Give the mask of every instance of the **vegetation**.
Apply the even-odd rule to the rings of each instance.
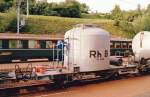
[[[0,32],[8,31],[9,30],[10,32],[11,29],[10,28],[14,27],[12,26],[16,27],[13,29],[17,29],[15,28],[17,27],[13,25],[17,25],[16,24],[16,23],[15,19],[16,21],[16,16],[15,11],[16,10],[12,9],[10,10],[6,13],[0,13]],[[15,22],[14,23],[14,21],[15,21]],[[15,30],[13,30],[13,31],[14,31]]]
[[[145,10],[144,14],[141,16],[137,18],[139,19],[136,19],[133,23],[133,27],[134,25],[135,32],[144,31],[150,31],[150,3],[147,9],[148,10]]]
[[[37,34],[42,33],[51,33],[55,34],[59,33],[63,33],[71,28],[75,25],[78,24],[83,23],[87,24],[87,23],[91,24],[95,24],[105,29],[115,35],[118,35],[132,37],[137,33],[144,30],[150,31],[150,5],[145,9],[141,9],[141,5],[138,5],[136,10],[125,11],[121,10],[119,5],[116,5],[113,10],[109,13],[88,13],[89,9],[89,8],[86,4],[82,4],[78,2],[75,0],[66,0],[65,2],[57,3],[35,3],[35,0],[28,0],[30,1],[29,10],[31,16],[27,19],[26,20],[26,24],[25,26],[21,28],[21,32],[28,33],[33,33]],[[7,31],[16,32],[16,20],[15,9],[14,11],[16,4],[16,0],[1,0],[0,3],[0,32],[4,32]],[[22,2],[21,5],[21,13],[24,14],[26,13],[26,2]],[[70,18],[65,18],[68,17]]]
[[[123,30],[123,31],[130,32],[134,35],[139,32],[142,31],[147,30],[145,31],[150,31],[150,17],[149,19],[150,15],[150,4],[146,10],[145,9],[141,9],[140,5],[138,5],[136,10],[124,11],[123,12],[117,4],[114,9],[112,11],[111,15],[112,15],[111,17],[114,21],[114,26],[116,26]]]
[[[35,0],[31,0],[29,3],[29,13],[32,15],[38,15],[53,16],[71,17],[75,17],[77,18],[81,16],[81,13],[88,13],[88,9],[89,9],[87,5],[85,4],[80,4],[78,1],[74,0],[67,0],[64,2],[57,4],[59,3],[35,3]],[[2,0],[2,2],[0,2],[0,12],[4,12],[13,7],[15,7],[16,3],[16,0]],[[23,1],[22,0],[20,4],[22,13],[26,14],[26,7],[27,5],[26,0]]]
[[[10,9],[13,5],[13,0],[1,0],[0,3],[0,12],[4,12]]]
[[[130,37],[133,35],[128,35],[131,33],[128,33],[120,29],[117,28],[119,27],[113,26],[113,22],[112,20],[104,19],[98,19],[100,20],[94,19],[88,19],[72,18],[68,18],[52,16],[38,16],[32,15],[34,16],[29,16],[29,18],[25,21],[27,22],[26,26],[24,26],[21,30],[22,33],[26,33],[43,34],[63,34],[68,30],[70,29],[77,24],[83,23],[86,24],[94,24],[99,26],[104,29],[105,29],[111,33],[113,35],[125,37],[131,36]],[[13,28],[9,28],[9,30],[13,31],[15,29]]]

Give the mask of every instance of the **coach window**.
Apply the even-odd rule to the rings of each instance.
[[[122,47],[125,48],[127,48],[127,43],[122,43]]]
[[[47,49],[52,48],[53,48],[54,44],[52,41],[46,41],[46,47]]]
[[[39,41],[40,47],[41,49],[45,49],[46,47],[46,41],[42,40]]]
[[[116,42],[115,44],[115,48],[120,48],[121,43],[120,42]]]
[[[112,48],[116,47],[114,46],[114,42],[111,42],[110,45],[111,49]]]
[[[40,47],[40,41],[38,40],[39,41],[35,41],[35,48],[39,49]]]
[[[28,40],[21,40],[22,48],[24,49],[28,49]]]
[[[31,48],[34,49],[32,48],[36,49],[40,48],[40,46],[39,41],[33,40],[29,40],[29,44],[28,44],[30,49]]]
[[[0,40],[0,50],[2,47],[2,40]]]
[[[9,40],[9,48],[22,48],[22,45],[20,40]]]
[[[128,48],[132,48],[132,43],[128,43]]]

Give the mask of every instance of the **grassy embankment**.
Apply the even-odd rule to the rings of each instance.
[[[48,16],[39,16],[33,15],[35,16],[30,15],[28,19],[26,19],[26,26],[23,30],[24,33],[41,34],[64,34],[67,30],[71,29],[74,25],[83,23],[86,24],[94,24],[106,30],[112,34],[110,35],[113,35],[121,37],[132,37],[132,32],[126,32],[115,26],[113,26],[113,20],[99,19],[91,19],[75,18],[66,18],[62,17]]]
[[[112,20],[98,19],[88,19],[72,18],[55,17],[51,16],[30,16],[27,20],[27,21],[29,28],[29,32],[32,33],[38,34],[41,33],[45,33],[49,34],[47,33],[58,34],[64,34],[67,30],[71,29],[74,25],[83,23],[86,24],[94,24],[110,32],[112,35],[124,37],[132,37],[132,32],[127,32],[123,31],[119,28],[115,26],[113,26],[113,22]]]

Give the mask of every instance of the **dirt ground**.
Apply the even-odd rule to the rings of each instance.
[[[126,78],[118,80],[109,81],[96,83],[92,84],[88,84],[80,86],[76,86],[70,87],[69,88],[55,91],[51,91],[43,93],[36,93],[31,95],[23,96],[21,97],[150,97],[150,76],[148,75],[146,76],[136,77]]]

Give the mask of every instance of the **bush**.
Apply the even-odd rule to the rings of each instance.
[[[137,33],[141,31],[150,31],[150,17],[149,19],[150,15],[148,14],[147,14],[143,16],[138,18],[138,19],[133,22],[134,29],[135,33]]]
[[[69,0],[71,1],[67,1],[59,3],[60,4],[54,3],[31,3],[29,6],[29,11],[31,15],[38,15],[53,16],[57,16],[68,17],[72,17],[76,18],[80,17],[81,13],[82,12],[87,13],[88,9],[88,8],[85,4],[81,4],[78,2],[74,0]],[[24,8],[22,10],[25,15],[26,12],[26,5],[24,5]]]
[[[8,2],[4,2],[0,3],[0,12],[4,12],[8,10],[12,7],[13,4],[12,1],[6,1]]]
[[[15,10],[13,9],[10,10],[6,13],[0,13],[0,19],[1,17],[0,22],[0,32],[3,32],[5,31],[12,30],[8,28],[13,25],[12,24],[12,23],[16,18]],[[16,28],[15,27],[15,29],[16,29]]]
[[[143,30],[144,30],[143,17],[140,17],[134,21],[133,24],[134,32],[137,33]]]
[[[148,15],[147,15],[144,17],[142,21],[144,26],[143,25],[143,30],[148,31],[150,31],[150,14]]]
[[[4,32],[5,30],[4,21],[2,16],[0,16],[0,32]]]
[[[17,20],[15,16],[14,19],[11,20],[8,27],[7,27],[6,31],[16,32],[17,30]]]
[[[119,27],[124,31],[129,33],[126,33],[130,35],[129,36],[133,37],[135,35],[134,31],[135,33],[134,29],[133,24],[129,22],[125,21],[121,21]]]
[[[120,20],[115,19],[113,23],[114,26],[119,26],[120,24]]]

